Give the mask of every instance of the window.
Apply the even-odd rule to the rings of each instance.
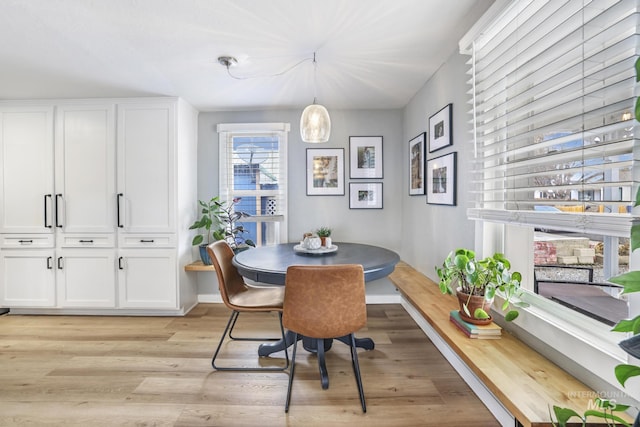
[[[242,220],[242,225],[247,232],[244,237],[252,240],[259,246],[287,242],[287,137],[290,126],[284,123],[260,123],[256,124],[218,124],[219,142],[219,168],[220,172],[219,191],[220,199],[229,203],[235,199],[241,199],[236,205],[236,209],[250,214],[251,216]]]
[[[599,266],[593,265],[597,277],[579,278],[576,282],[595,282],[598,275],[603,283],[594,285],[589,291],[604,293],[620,301],[619,290],[606,284],[606,279],[619,273],[625,242],[630,230],[632,196],[637,185],[638,168],[633,158],[635,123],[633,118],[635,82],[634,64],[637,57],[638,35],[638,3],[632,0],[555,1],[515,0],[483,22],[460,42],[461,51],[470,55],[470,68],[476,161],[472,175],[474,206],[469,209],[469,217],[478,221],[486,242],[493,239],[498,250],[504,250],[519,263],[531,292],[540,292],[536,279],[546,279],[535,265],[541,263],[538,250],[546,242],[569,239],[589,250],[576,250],[561,261],[557,256],[550,263],[566,266],[584,266],[585,259],[579,260],[577,254],[588,253],[601,260]],[[530,294],[530,301],[541,309],[542,317],[556,314],[567,319],[566,310]],[[579,317],[575,321],[588,333],[610,330],[610,325],[601,328]],[[597,317],[575,304],[565,303],[571,310]],[[580,272],[564,269],[564,279]]]

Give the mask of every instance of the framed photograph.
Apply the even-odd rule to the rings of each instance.
[[[456,206],[456,170],[457,152],[452,153],[428,160],[427,165],[427,177],[426,181],[427,189],[427,204],[438,204]]]
[[[355,136],[349,138],[350,150],[350,178],[383,178],[383,167],[382,136]]]
[[[317,149],[307,148],[307,195],[344,195],[344,148],[328,149]]]
[[[365,183],[350,183],[349,191],[350,195],[350,209],[383,209],[383,194],[382,189],[383,187],[382,182],[367,182]]]
[[[452,104],[448,104],[448,105],[429,118],[429,151],[430,153],[453,144],[452,133]]]
[[[425,163],[425,145],[426,133],[424,132],[409,141],[409,195],[424,195],[425,193],[424,179]]]

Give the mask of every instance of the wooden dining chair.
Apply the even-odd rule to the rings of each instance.
[[[246,283],[232,262],[234,255],[233,251],[226,241],[222,240],[208,245],[207,250],[214,266],[217,275],[220,293],[224,303],[232,312],[211,362],[214,369],[222,371],[229,370],[253,371],[257,370],[264,371],[282,371],[287,369],[289,365],[289,357],[285,346],[285,367],[264,367],[260,368],[244,367],[223,367],[216,365],[216,359],[227,336],[232,340],[241,341],[276,341],[281,339],[286,342],[285,334],[282,322],[284,287],[280,286],[253,286]],[[233,337],[233,330],[240,313],[271,312],[278,312],[279,325],[281,333],[281,338],[241,337]]]
[[[283,313],[283,326],[295,334],[291,363],[290,375],[285,407],[285,413],[289,409],[292,387],[295,371],[295,362],[298,336],[302,335],[307,339],[315,340],[315,344],[323,389],[328,388],[328,376],[325,363],[324,339],[339,338],[350,345],[352,364],[363,412],[367,411],[359,366],[354,333],[366,325],[367,320],[363,266],[355,264],[339,265],[307,266],[291,266],[287,269]]]

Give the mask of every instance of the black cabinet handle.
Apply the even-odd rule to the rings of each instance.
[[[52,228],[52,224],[48,224],[48,206],[50,203],[52,196],[52,194],[47,194],[45,195],[44,196],[44,224],[45,228]],[[50,200],[48,202],[47,198],[48,199]]]
[[[123,267],[123,257],[119,257],[118,260],[118,268],[121,270],[125,269]]]
[[[33,240],[30,239],[26,240],[22,240],[22,239],[18,241],[19,243],[24,244],[29,244],[33,243]]]
[[[141,239],[140,242],[143,243],[153,243],[154,241],[154,239]]]
[[[59,220],[60,219],[59,210],[59,202],[61,205],[62,195],[63,194],[56,194],[55,199],[55,223],[56,227],[60,228],[64,227],[63,226]]]
[[[120,213],[121,209],[121,205],[120,202],[122,197],[123,199],[123,193],[118,193],[117,196],[117,227],[121,228],[125,227],[124,226],[121,221]]]
[[[52,257],[48,257],[47,260],[47,269],[51,270],[53,268],[52,263]]]
[[[57,262],[57,268],[60,270],[64,269],[63,268],[62,261],[62,257],[58,257]]]
[[[95,242],[91,239],[92,240],[81,240],[83,239],[79,240],[79,243],[92,243]]]

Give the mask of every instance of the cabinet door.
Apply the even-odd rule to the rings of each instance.
[[[103,105],[95,106],[66,106],[58,107],[56,118],[56,140],[55,144],[56,190],[55,200],[56,206],[56,226],[66,233],[103,233],[115,231],[116,202],[115,183],[115,130],[114,105]]]
[[[174,250],[151,249],[132,249],[130,250],[121,250],[118,262],[119,271],[118,275],[119,297],[119,308],[177,308],[177,297],[176,258]]]
[[[18,108],[0,107],[0,233],[52,233],[53,214],[52,216],[54,185],[53,162],[54,158],[53,131],[53,106],[41,106]]]
[[[175,231],[174,195],[175,157],[174,151],[175,131],[175,103],[161,103],[159,104],[128,104],[118,105],[117,167],[118,171],[118,225],[123,232],[170,232]]]
[[[115,308],[115,298],[116,280],[114,251],[110,249],[105,250],[97,249],[78,249],[76,250],[63,250],[58,252],[55,265],[57,273],[58,305],[62,307],[92,307]]]
[[[55,303],[55,276],[53,250],[19,250],[4,250],[0,252],[0,271],[1,305],[8,307],[53,307]]]

